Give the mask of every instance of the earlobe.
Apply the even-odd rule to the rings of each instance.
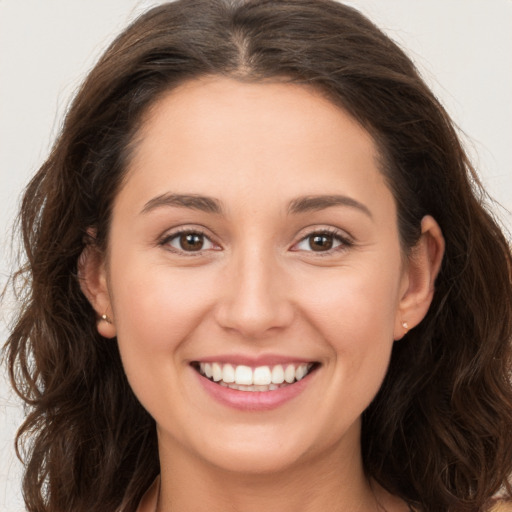
[[[80,255],[78,262],[78,276],[81,289],[95,311],[97,315],[97,330],[104,338],[112,338],[116,336],[116,329],[113,316],[107,280],[107,276],[103,254],[92,244],[87,244]]]
[[[401,339],[408,331],[420,323],[427,313],[433,298],[435,286],[435,281],[440,270],[445,248],[445,242],[441,229],[433,217],[427,215],[422,219],[421,228],[421,236],[417,244],[412,248],[406,272],[406,285],[402,293],[395,322],[395,340]]]

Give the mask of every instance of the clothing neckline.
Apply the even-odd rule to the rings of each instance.
[[[144,494],[140,501],[136,512],[155,512],[158,504],[158,499],[160,487],[160,474],[155,479],[151,485]],[[410,512],[420,512],[411,505],[412,504],[407,503],[408,508]]]

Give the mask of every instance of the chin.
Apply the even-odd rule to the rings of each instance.
[[[288,470],[301,462],[305,457],[305,448],[297,443],[289,443],[290,440],[272,439],[263,436],[259,437],[249,436],[258,442],[248,442],[247,439],[239,440],[232,439],[229,443],[218,442],[214,445],[198,447],[197,454],[210,465],[224,471],[248,475],[260,475],[277,473]]]
[[[275,453],[264,456],[259,452],[252,451],[250,452],[238,453],[234,455],[225,456],[219,460],[217,457],[214,463],[220,470],[232,473],[249,476],[258,476],[271,475],[287,471],[291,468],[297,466],[298,462],[297,457],[287,456],[281,453],[277,454]]]

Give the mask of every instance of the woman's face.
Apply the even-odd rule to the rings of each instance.
[[[187,82],[158,101],[150,111],[139,134],[126,179],[114,203],[107,260],[99,269],[99,284],[105,288],[93,301],[98,311],[111,313],[126,373],[136,395],[156,421],[161,448],[224,469],[253,472],[279,470],[327,453],[348,459],[359,456],[360,416],[377,392],[385,375],[393,342],[404,335],[405,305],[411,285],[409,266],[401,253],[394,199],[378,166],[378,157],[372,138],[347,114],[310,89],[288,84],[247,84],[219,77]]]

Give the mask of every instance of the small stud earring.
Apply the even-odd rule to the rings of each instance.
[[[407,321],[403,321],[402,323],[402,327],[406,330],[410,329],[409,328],[408,322]]]
[[[102,320],[109,324],[112,324],[112,320],[105,314],[104,313],[101,317],[101,321]]]

